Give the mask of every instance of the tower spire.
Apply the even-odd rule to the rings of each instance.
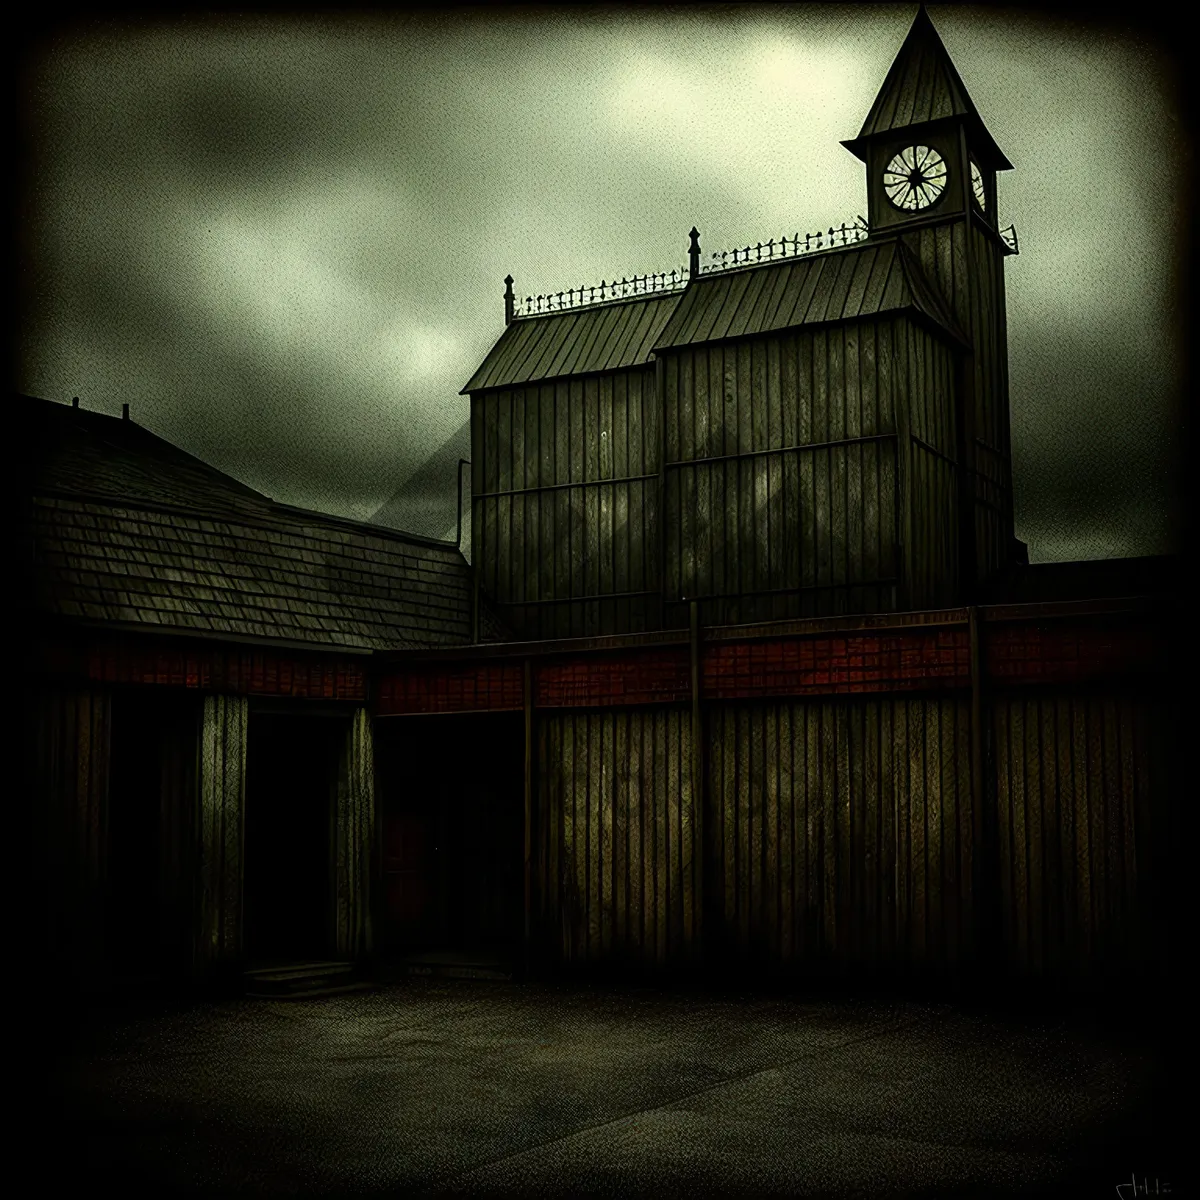
[[[922,125],[948,118],[961,118],[967,127],[980,164],[994,170],[1011,170],[1011,165],[988,131],[922,3],[857,137],[841,143],[864,162],[870,138],[914,125]]]

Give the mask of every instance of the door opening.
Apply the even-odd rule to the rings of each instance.
[[[393,954],[443,952],[478,961],[514,961],[522,943],[524,924],[524,796],[523,715],[501,713],[398,718],[378,722],[376,756],[384,829],[385,943]]]
[[[329,960],[333,952],[332,828],[338,763],[346,722],[336,717],[251,712],[247,744],[244,885],[244,933],[246,958],[254,964]]]
[[[110,968],[118,975],[147,975],[159,968],[160,942],[158,923],[160,909],[162,801],[162,703],[160,699],[125,693],[114,696],[108,802],[106,949]]]

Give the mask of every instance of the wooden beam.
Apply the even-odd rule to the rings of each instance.
[[[692,950],[695,958],[702,961],[703,953],[705,894],[704,878],[705,854],[704,815],[705,803],[703,741],[703,725],[701,705],[701,678],[699,613],[697,601],[693,600],[689,604],[690,629],[691,723],[691,764],[693,813],[692,818],[693,840],[692,858],[693,868],[693,901],[695,912],[695,945]]]
[[[655,377],[657,419],[655,465],[658,476],[656,485],[655,518],[658,528],[654,531],[657,556],[656,570],[659,595],[656,626],[660,630],[665,629],[666,611],[666,581],[668,576],[666,554],[668,545],[665,504],[666,416],[666,398],[665,359],[660,355],[656,355],[654,367]]]
[[[985,799],[983,777],[984,729],[983,676],[986,661],[983,654],[979,608],[972,606],[968,608],[970,689],[970,737],[972,825],[972,869],[971,874],[974,957],[977,964],[983,965],[990,950],[990,918],[991,858],[988,847],[989,822],[984,811]]]
[[[664,462],[663,470],[686,468],[759,458],[765,456],[818,451],[836,448],[898,440],[898,435],[894,432],[883,433],[777,447],[733,453]]]
[[[473,645],[480,643],[480,588],[479,579],[480,563],[473,561],[471,565],[472,589],[471,624],[471,640]],[[473,518],[473,539],[474,537],[474,516]]]
[[[533,806],[532,802],[533,782],[533,707],[532,662],[527,658],[524,663],[524,965],[526,978],[530,970],[532,933],[532,826]]]

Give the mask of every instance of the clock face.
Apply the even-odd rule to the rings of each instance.
[[[986,198],[984,182],[982,174],[977,165],[972,160],[971,165],[971,174],[972,188],[975,200],[981,211],[986,211]]]
[[[927,146],[910,146],[894,156],[885,169],[883,179],[885,193],[892,204],[903,211],[917,211],[928,208],[938,200],[945,189],[948,171],[944,158],[934,149]]]

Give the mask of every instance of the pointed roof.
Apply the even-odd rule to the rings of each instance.
[[[841,143],[864,162],[869,138],[899,129],[954,117],[962,118],[968,126],[973,147],[982,164],[998,171],[1011,169],[1011,165],[987,130],[925,8],[922,4],[907,36],[894,61],[857,137]]]

